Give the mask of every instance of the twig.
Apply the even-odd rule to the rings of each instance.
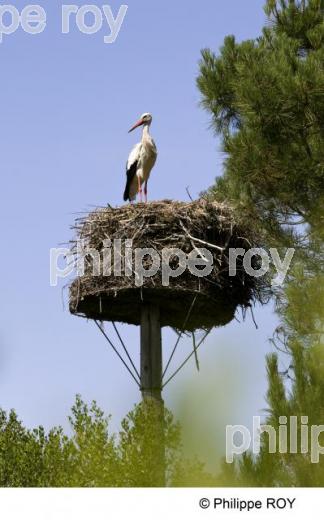
[[[223,252],[224,250],[224,248],[207,242],[203,240],[192,236],[185,227],[182,222],[181,220],[180,223],[180,224],[182,228],[185,232],[189,239],[207,246],[220,251]]]
[[[258,326],[255,319],[253,310],[252,305],[250,308],[253,321],[256,328],[258,330],[259,327]]]
[[[186,187],[186,191],[188,195],[188,196],[192,202],[193,200],[193,199],[189,191],[189,186]]]

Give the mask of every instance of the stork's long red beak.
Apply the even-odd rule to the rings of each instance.
[[[128,133],[132,132],[134,130],[140,126],[144,124],[143,118],[142,120],[141,118],[138,122],[137,120],[137,124],[136,122],[135,125],[130,129]]]

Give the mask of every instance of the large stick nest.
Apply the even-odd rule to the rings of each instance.
[[[88,215],[77,220],[74,227],[77,237],[72,242],[72,250],[77,261],[77,241],[82,241],[84,246],[94,249],[102,254],[103,248],[107,246],[107,240],[122,239],[122,255],[118,254],[123,258],[125,240],[132,240],[133,248],[154,248],[161,256],[162,248],[178,248],[187,254],[199,248],[207,248],[213,256],[213,270],[211,274],[203,278],[194,275],[187,269],[180,277],[170,279],[169,287],[162,286],[161,269],[155,276],[145,279],[142,287],[136,287],[135,275],[129,276],[93,276],[93,261],[91,256],[86,256],[86,266],[84,275],[76,279],[70,287],[70,310],[72,314],[102,321],[116,321],[136,325],[140,324],[142,303],[152,303],[160,306],[161,325],[191,331],[200,328],[209,328],[226,324],[232,320],[238,307],[245,309],[256,301],[263,301],[267,296],[267,281],[263,278],[258,278],[248,275],[243,268],[241,257],[237,261],[237,273],[235,277],[229,277],[229,248],[242,248],[246,250],[259,245],[251,230],[243,229],[236,221],[232,210],[226,205],[201,199],[190,203],[167,201],[152,202],[147,204],[126,205],[118,208],[107,207],[98,209]],[[175,270],[178,266],[179,258],[173,257],[169,265]],[[146,268],[151,267],[151,260],[148,256],[143,260]],[[258,267],[258,257],[254,257],[256,270]]]

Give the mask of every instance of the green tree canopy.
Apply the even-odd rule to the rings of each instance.
[[[213,130],[221,136],[226,157],[223,177],[217,178],[208,195],[229,202],[236,208],[239,216],[258,228],[264,235],[266,244],[278,246],[292,244],[297,250],[296,260],[284,290],[278,293],[277,308],[281,321],[273,341],[277,349],[287,354],[285,370],[280,370],[277,354],[270,354],[267,359],[269,386],[267,400],[269,405],[267,423],[278,429],[280,416],[308,416],[310,425],[324,425],[324,363],[323,327],[324,307],[323,245],[324,153],[324,0],[267,0],[265,8],[268,22],[259,38],[238,43],[233,36],[227,36],[218,56],[210,50],[203,50],[198,81],[203,106],[211,116]],[[265,433],[259,457],[247,455],[239,462],[237,470],[225,468],[224,480],[230,485],[235,477],[241,485],[281,485],[294,486],[324,485],[324,463],[312,465],[309,454],[269,454],[269,442]]]
[[[222,136],[223,148],[227,155],[224,176],[218,178],[211,190],[213,196],[232,202],[246,218],[266,229],[275,240],[282,239],[290,234],[302,236],[304,240],[298,244],[309,248],[309,233],[319,229],[319,221],[322,216],[324,180],[324,43],[323,0],[296,1],[268,0],[265,9],[269,21],[259,38],[238,43],[233,36],[227,37],[218,57],[210,50],[203,50],[198,83],[204,108],[211,114],[213,129]]]
[[[123,419],[119,434],[110,433],[110,417],[106,417],[95,401],[89,406],[77,395],[69,421],[72,434],[66,435],[61,427],[52,429],[47,434],[42,426],[31,431],[23,425],[13,410],[8,414],[0,409],[0,487],[154,487],[158,485],[159,469],[153,463],[158,440],[155,435],[158,409],[153,404],[145,403],[137,406]],[[166,485],[174,486],[216,485],[217,479],[208,473],[203,464],[194,458],[187,460],[183,453],[180,427],[169,411],[165,409],[164,418],[164,440],[166,456],[165,468],[166,472]]]

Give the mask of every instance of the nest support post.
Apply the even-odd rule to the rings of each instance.
[[[162,397],[162,373],[163,369],[162,352],[161,326],[160,321],[160,311],[158,305],[147,303],[142,305],[141,312],[141,389],[144,406],[146,406],[150,412],[153,423],[152,428],[153,443],[155,447],[152,465],[154,469],[156,486],[161,487],[165,487],[165,450],[164,427],[164,403]]]
[[[162,401],[162,349],[161,330],[159,306],[151,304],[143,304],[141,310],[141,388],[143,400],[148,400]]]

